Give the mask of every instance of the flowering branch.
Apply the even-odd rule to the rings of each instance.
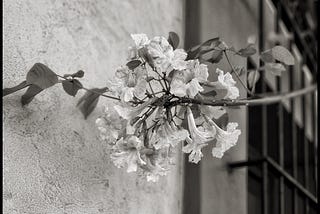
[[[285,66],[295,64],[290,52],[283,47],[277,46],[260,54],[260,58],[265,63],[263,67],[248,75],[249,88],[236,71],[228,56],[227,51],[242,57],[247,57],[256,53],[254,45],[250,44],[237,51],[233,48],[229,48],[225,43],[218,38],[211,39],[186,51],[178,48],[179,36],[171,31],[168,39],[158,36],[150,39],[144,34],[131,34],[134,44],[129,50],[129,55],[127,64],[118,68],[113,79],[108,83],[108,87],[88,89],[82,85],[78,78],[83,78],[84,72],[80,71],[62,76],[55,73],[44,64],[36,63],[27,74],[26,80],[14,87],[3,89],[3,96],[28,88],[21,98],[22,105],[29,104],[37,94],[57,83],[61,83],[65,92],[74,97],[81,88],[87,92],[80,99],[77,105],[86,119],[97,105],[100,96],[115,100],[112,106],[107,105],[104,113],[96,121],[101,140],[110,144],[112,162],[119,168],[126,167],[128,172],[141,171],[148,181],[157,181],[160,176],[166,175],[172,162],[173,151],[179,144],[183,144],[182,152],[189,154],[189,162],[198,163],[203,156],[201,149],[212,144],[212,157],[222,158],[225,152],[236,144],[241,133],[238,128],[238,123],[228,121],[223,124],[219,121],[228,114],[225,107],[232,106],[243,106],[264,105],[279,102],[285,99],[290,99],[310,93],[317,88],[316,84],[299,90],[268,96],[264,94],[257,95],[253,93],[257,80],[258,72],[262,70],[278,75],[285,71]],[[216,68],[217,80],[212,82],[208,81],[209,73],[207,65],[202,62],[218,63],[224,56],[231,68],[231,72],[225,72]],[[251,96],[247,98],[239,98],[240,94],[233,76],[237,79]],[[204,86],[209,86],[211,91],[205,91]]]

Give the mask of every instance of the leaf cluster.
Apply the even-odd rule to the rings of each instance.
[[[101,88],[88,89],[84,88],[81,82],[76,78],[82,78],[84,75],[84,71],[80,70],[75,73],[71,74],[65,74],[64,76],[60,76],[51,70],[50,68],[45,65],[41,63],[35,63],[28,72],[26,76],[26,80],[17,85],[13,87],[3,89],[3,97],[23,89],[28,88],[25,92],[21,97],[21,103],[23,106],[28,104],[41,92],[57,84],[57,83],[61,83],[64,90],[68,95],[75,97],[77,93],[81,88],[87,91],[80,99],[77,105],[86,119],[93,110],[97,105],[100,95],[107,91],[107,87]],[[59,81],[59,76],[61,79]]]

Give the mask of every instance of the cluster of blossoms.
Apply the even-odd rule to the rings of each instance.
[[[105,112],[96,122],[102,139],[112,146],[111,159],[117,167],[127,167],[127,172],[140,171],[150,181],[157,181],[160,176],[166,175],[173,160],[173,152],[178,145],[182,145],[182,151],[189,154],[189,162],[198,163],[203,156],[201,149],[210,144],[213,146],[212,151],[213,157],[221,158],[225,151],[236,144],[241,131],[237,128],[238,124],[230,122],[222,129],[215,121],[227,112],[223,107],[203,105],[201,103],[189,102],[198,98],[204,99],[204,85],[209,85],[215,89],[222,89],[226,92],[222,99],[235,99],[239,97],[239,91],[230,73],[217,69],[218,79],[214,82],[208,82],[209,75],[207,65],[202,63],[197,59],[187,59],[187,52],[182,49],[175,49],[166,38],[158,36],[149,40],[145,34],[133,34],[134,46],[129,48],[129,62],[117,70],[115,76],[109,84],[109,90],[121,100],[113,106],[107,106]]]

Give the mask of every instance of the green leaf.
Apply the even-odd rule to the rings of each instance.
[[[271,49],[264,51],[260,56],[261,60],[262,60],[267,63],[272,63],[276,60],[283,63],[287,65],[294,65],[294,58],[292,55],[285,47],[281,46],[276,46]]]
[[[290,52],[285,47],[281,46],[276,46],[272,48],[272,54],[274,58],[275,59],[281,62],[282,62],[287,65],[294,65],[294,58]]]
[[[215,88],[215,89],[204,92],[201,92],[199,93],[207,99],[218,99],[216,98],[222,99],[226,96],[228,91],[225,89],[219,89],[214,87],[216,86],[209,86],[214,88]]]
[[[239,50],[236,54],[237,54],[243,57],[247,57],[255,54],[256,52],[255,45],[253,44],[247,44],[249,45],[245,48]]]
[[[84,75],[84,71],[80,70],[78,71],[77,72],[72,74],[68,74],[64,75],[64,77],[68,77],[77,78],[75,77],[79,78],[82,78]]]
[[[23,96],[22,94],[21,101],[21,102],[23,106],[31,102],[36,95],[40,93],[40,92],[44,90],[36,85],[30,85],[28,89],[27,90]]]
[[[268,50],[267,50],[261,53],[260,58],[260,59],[266,63],[270,63],[274,62],[274,59],[272,54],[272,50],[270,49]]]
[[[4,88],[3,91],[3,97],[10,94],[22,89],[29,86],[26,81],[23,81],[23,82],[16,86],[9,88]]]
[[[169,36],[168,40],[169,44],[173,47],[173,51],[174,50],[178,47],[179,43],[179,36],[174,32],[169,32]]]
[[[48,88],[52,86],[58,82],[58,78],[56,74],[50,69],[45,65],[41,63],[36,63],[29,71],[26,78],[27,84],[32,84],[37,86],[42,89],[44,89]]]
[[[208,53],[208,49],[212,49],[210,51],[217,47],[221,44],[220,38],[218,37],[210,39],[199,45],[195,46],[191,48],[187,51],[187,59],[185,60],[195,59],[200,57],[203,53],[204,50],[206,54],[207,51]],[[201,52],[202,50],[202,53],[199,52]]]
[[[147,49],[145,47],[138,50],[138,55],[144,59],[153,69],[154,67],[154,63],[153,59],[150,54],[149,54]]]
[[[97,93],[103,93],[107,91],[108,88],[106,87],[104,88],[94,88],[89,90],[92,90],[86,92],[83,97],[81,97],[77,104],[85,118],[85,119],[90,115],[97,105],[99,98],[100,95],[98,94]],[[96,93],[90,92],[93,91],[98,92]]]
[[[187,51],[187,56],[186,60],[188,60],[195,59],[199,53],[200,52],[200,48],[199,47],[201,46],[196,46]]]
[[[220,38],[219,37],[215,37],[215,38],[210,39],[201,44],[200,47],[208,46],[211,47],[216,47],[221,44]]]
[[[220,128],[225,129],[229,121],[229,118],[228,113],[223,114],[221,117],[220,117],[217,119],[213,118],[214,121]]]
[[[286,69],[282,63],[266,63],[264,67],[264,68],[267,72],[271,72],[273,74],[277,76],[281,76],[282,72],[285,71],[286,71]]]
[[[211,58],[209,62],[214,63],[218,63],[223,57],[223,51],[221,50],[216,50],[214,51],[213,52]]]
[[[62,83],[63,88],[65,91],[67,93],[72,96],[75,96],[77,94],[78,90],[82,88],[83,87],[80,81],[76,79],[73,79],[69,80],[63,80]]]
[[[132,70],[133,70],[139,66],[142,62],[139,60],[133,60],[131,61],[130,61],[126,64],[129,69]]]
[[[249,88],[253,88],[253,87],[258,81],[260,77],[260,73],[257,71],[253,71],[249,72],[248,70],[248,75],[247,80]]]
[[[201,95],[206,96],[212,96],[213,97],[217,95],[217,94],[216,90],[209,90],[211,91],[201,92],[200,93]]]
[[[223,50],[220,50],[210,49],[210,52],[205,52],[207,51],[200,52],[199,57],[200,60],[202,61],[206,61],[212,63],[218,63],[223,57]]]

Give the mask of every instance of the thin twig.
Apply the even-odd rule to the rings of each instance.
[[[235,74],[237,78],[240,82],[242,85],[246,90],[249,95],[253,96],[253,95],[249,89],[247,88],[245,84],[241,79],[239,75],[235,70],[229,59],[229,58],[225,50],[224,49],[224,54],[227,60],[227,61],[231,68],[232,69],[231,74],[234,73],[235,73]]]
[[[90,92],[93,93],[97,94],[101,96],[116,100],[120,101],[120,98],[115,97],[107,95],[104,94],[93,90],[89,89],[85,87],[84,87],[76,82],[74,83],[77,84],[78,87],[82,89]],[[57,74],[56,74],[57,76],[66,80],[71,80],[67,78],[59,75]]]
[[[263,105],[267,105],[275,103],[280,102],[283,100],[296,98],[297,97],[305,95],[314,91],[317,89],[317,84],[315,84],[305,88],[293,91],[292,92],[282,93],[272,96],[255,99],[232,100],[200,100],[189,98],[181,98],[177,100],[170,102],[170,105],[173,106],[181,104],[198,104],[212,106],[248,106]]]

